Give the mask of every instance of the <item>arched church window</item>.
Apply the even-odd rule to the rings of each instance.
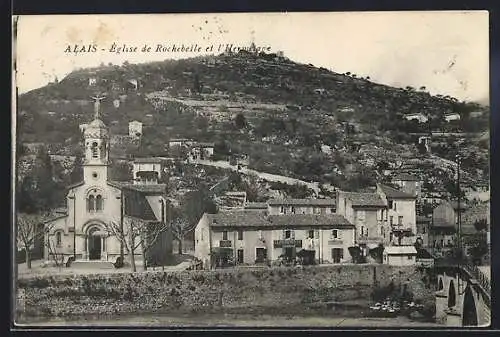
[[[61,247],[62,245],[62,234],[59,230],[57,233],[56,231],[56,247]]]
[[[90,213],[91,212],[95,210],[95,199],[94,195],[89,195],[87,199],[87,209]]]
[[[96,211],[102,211],[103,209],[103,199],[101,195],[97,195],[96,198]]]
[[[99,151],[98,144],[97,142],[93,142],[91,148],[92,158],[98,158],[99,156]]]

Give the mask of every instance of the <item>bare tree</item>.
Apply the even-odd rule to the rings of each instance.
[[[48,253],[50,257],[51,257],[55,264],[59,269],[63,266],[64,262],[64,254],[59,251],[53,241],[51,241],[48,237],[46,244],[48,249]]]
[[[43,224],[47,217],[46,215],[34,214],[18,214],[17,219],[16,225],[17,235],[17,244],[25,250],[25,255],[27,267],[29,270],[31,267],[31,250],[37,242],[41,242],[42,245],[45,232],[48,231],[48,228],[43,228],[44,224]]]
[[[179,214],[179,215],[174,217],[171,224],[172,233],[174,237],[178,242],[178,254],[182,255],[183,251],[183,242],[185,237],[187,233],[193,229],[196,225],[195,223],[194,227],[189,221],[189,220]]]
[[[107,233],[116,237],[123,246],[129,258],[132,272],[136,272],[135,253],[140,246],[141,248],[144,261],[143,267],[145,271],[147,269],[146,260],[146,254],[156,243],[161,234],[165,232],[169,229],[169,225],[166,223],[151,222],[136,218],[129,217],[123,226],[118,222],[113,221],[108,223],[106,226]]]

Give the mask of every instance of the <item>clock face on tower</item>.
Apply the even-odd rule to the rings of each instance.
[[[98,173],[97,172],[93,172],[92,175],[93,178],[96,179],[98,178]]]

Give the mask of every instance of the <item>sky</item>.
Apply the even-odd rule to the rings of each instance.
[[[302,63],[308,63],[340,73],[350,72],[359,76],[370,76],[371,81],[398,87],[424,87],[432,94],[450,95],[461,100],[475,101],[487,104],[489,99],[489,20],[487,11],[462,11],[430,12],[345,12],[297,13],[165,14],[19,16],[14,47],[17,65],[16,81],[20,93],[44,86],[55,78],[61,79],[75,69],[99,66],[105,64],[139,63],[191,57],[215,52],[219,44],[230,44],[247,48],[253,40],[258,47],[270,47],[272,52],[281,51],[291,60]],[[200,51],[183,53],[155,50],[159,44],[163,46],[198,45]],[[81,50],[82,46],[96,44],[96,52],[66,52],[76,47]],[[114,42],[117,47],[138,48],[135,52],[118,52],[110,50]],[[145,44],[151,47],[150,53],[140,51]],[[214,45],[212,52],[206,49]]]

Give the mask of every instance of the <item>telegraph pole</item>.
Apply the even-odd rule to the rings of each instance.
[[[460,254],[463,254],[462,250],[461,229],[461,196],[460,175],[460,171],[461,159],[460,154],[456,154],[457,172],[457,191],[458,195],[457,202],[457,216],[458,238],[458,247]]]

